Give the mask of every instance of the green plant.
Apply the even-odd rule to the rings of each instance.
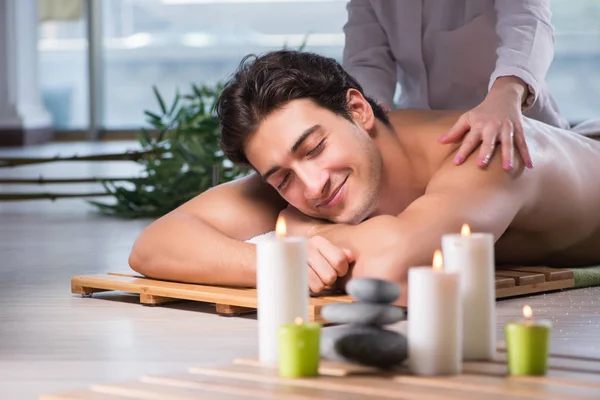
[[[136,161],[144,166],[142,176],[119,184],[112,182],[103,182],[104,189],[116,200],[113,204],[89,201],[103,213],[120,217],[135,218],[145,217],[152,218],[162,216],[187,201],[218,183],[230,181],[248,174],[248,170],[232,164],[219,149],[219,140],[220,134],[219,123],[214,111],[215,103],[222,89],[222,84],[218,83],[213,87],[192,85],[190,94],[181,95],[178,90],[171,105],[168,108],[157,88],[152,87],[159,106],[160,113],[145,111],[147,121],[152,127],[153,135],[146,129],[141,129],[138,139],[145,154]]]

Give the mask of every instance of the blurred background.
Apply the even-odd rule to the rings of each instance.
[[[156,85],[169,104],[177,87],[183,92],[188,91],[191,83],[211,84],[224,79],[233,71],[244,55],[284,47],[298,47],[306,39],[306,49],[341,59],[344,37],[342,29],[347,17],[345,0],[102,0],[97,7],[73,20],[41,21],[39,27],[38,57],[43,101],[57,130],[87,130],[90,119],[90,97],[99,103],[94,108],[96,124],[108,131],[123,132],[138,129],[145,124],[143,110],[156,110],[158,106],[152,92],[152,85]],[[552,2],[553,22],[556,29],[555,58],[548,75],[548,83],[564,114],[572,124],[600,115],[600,0],[559,0]],[[90,39],[99,48],[100,74],[99,87],[91,97],[87,50]],[[90,18],[101,27],[91,35],[87,35]]]

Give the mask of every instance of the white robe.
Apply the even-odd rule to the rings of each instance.
[[[351,0],[347,5],[348,20],[344,28],[346,39],[343,57],[343,67],[359,81],[366,93],[380,103],[384,103],[393,108],[393,99],[397,81],[402,89],[398,108],[467,110],[482,102],[497,77],[513,75],[522,79],[534,94],[527,99],[524,115],[563,128],[570,127],[547,88],[546,75],[554,55],[554,29],[548,0]]]

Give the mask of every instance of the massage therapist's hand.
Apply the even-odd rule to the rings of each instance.
[[[348,272],[350,265],[355,261],[351,250],[339,248],[324,237],[318,235],[318,228],[331,224],[327,222],[309,217],[303,214],[293,207],[289,206],[280,212],[279,216],[283,216],[286,222],[287,234],[291,236],[303,236],[308,237],[308,243],[309,285],[311,292],[316,293],[322,292],[326,287],[334,284],[339,277],[345,276]]]
[[[481,144],[478,154],[478,165],[483,168],[488,164],[496,149],[496,144],[500,142],[504,170],[511,170],[515,163],[515,147],[528,168],[534,168],[525,139],[522,124],[521,104],[526,93],[526,86],[523,81],[515,77],[500,77],[495,82],[484,101],[476,107],[462,115],[448,133],[438,139],[442,143],[458,142],[464,135],[464,140],[455,157],[455,164],[459,165]]]

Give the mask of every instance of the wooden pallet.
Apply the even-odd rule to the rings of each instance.
[[[574,278],[572,270],[556,268],[552,268],[544,266],[497,266],[495,275],[496,279],[496,299],[530,294],[541,293],[561,289],[573,288],[574,284]]]
[[[148,305],[154,305],[181,300],[189,300],[216,304],[216,312],[223,315],[237,315],[255,311],[257,306],[256,295],[256,290],[249,288],[236,288],[180,283],[150,279],[134,275],[115,273],[80,276],[73,277],[71,281],[72,294],[90,295],[97,292],[118,291],[139,294],[140,303]],[[496,273],[496,298],[503,298],[527,294],[537,293],[560,289],[571,288],[574,284],[572,271],[561,269],[544,267],[499,267]],[[355,300],[349,296],[341,294],[332,294],[327,296],[311,297],[309,301],[309,317],[312,321],[325,322],[321,317],[321,307],[332,302],[351,302]]]
[[[153,399],[176,400],[209,399],[290,399],[299,400],[340,399],[348,400],[363,399],[448,400],[457,399],[463,400],[478,399],[494,400],[515,399],[587,399],[600,398],[600,360],[578,358],[566,356],[550,356],[548,375],[539,377],[532,376],[508,377],[505,354],[500,353],[493,362],[468,362],[463,364],[463,370],[460,375],[444,377],[422,377],[411,375],[403,366],[394,371],[384,371],[347,364],[333,363],[322,360],[318,377],[295,379],[279,378],[276,365],[265,365],[249,360],[236,360],[233,364],[191,367],[187,372],[165,375],[145,375],[135,381],[93,384],[88,388],[60,394],[42,396],[39,400],[92,400]]]
[[[139,294],[140,302],[146,305],[155,305],[182,300],[190,300],[215,304],[217,313],[223,315],[237,315],[256,311],[257,304],[256,289],[248,288],[236,288],[191,284],[155,280],[133,275],[117,273],[77,276],[71,278],[71,290],[73,294],[90,295],[97,292],[116,291]],[[353,302],[352,298],[341,293],[317,297],[310,297],[309,302],[309,317],[310,321],[325,322],[320,313],[322,306],[334,302]]]

